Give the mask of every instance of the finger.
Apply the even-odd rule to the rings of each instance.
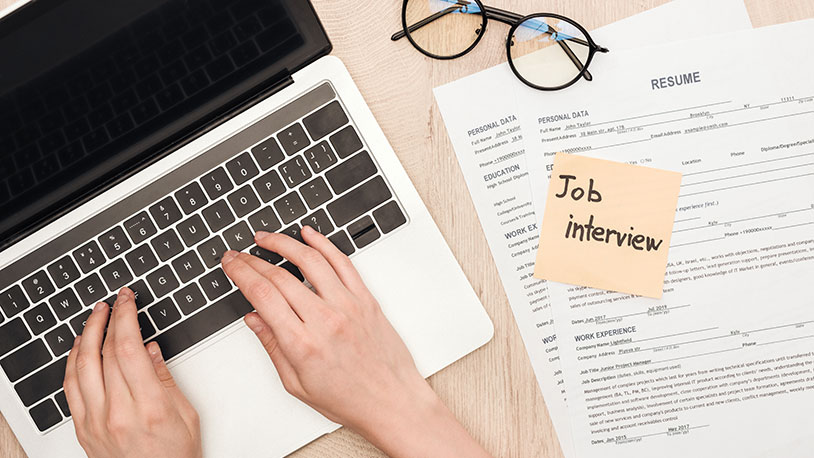
[[[280,378],[287,390],[291,391],[295,391],[301,390],[301,386],[295,370],[283,351],[274,335],[272,330],[263,319],[255,312],[247,314],[244,318],[244,322],[253,331],[266,351],[278,372]]]
[[[76,367],[76,359],[81,339],[81,336],[77,336],[74,342],[66,363],[66,371],[63,383],[63,388],[71,414],[75,422],[82,424],[85,414],[85,408],[81,393],[79,389]]]
[[[151,362],[154,373],[160,384],[169,395],[175,405],[182,413],[187,421],[191,420],[190,416],[198,414],[177,385],[172,375],[167,367],[159,346],[156,342],[151,342],[147,347]]]
[[[370,294],[360,275],[353,265],[349,258],[341,251],[326,237],[309,226],[307,226],[302,229],[301,233],[306,243],[321,254],[330,265],[338,277],[348,290],[358,295],[366,294]]]
[[[115,305],[115,310],[110,326],[115,330],[115,345],[113,349],[116,354],[116,359],[123,378],[135,400],[142,398],[155,398],[161,395],[160,385],[153,369],[153,364],[144,345],[139,327],[134,293],[127,287],[120,289]]]
[[[86,322],[77,350],[75,365],[79,389],[87,409],[93,411],[103,408],[105,401],[105,381],[102,368],[101,349],[110,309],[106,303],[101,302],[96,305]]]
[[[314,288],[323,295],[328,295],[345,288],[332,267],[319,252],[287,235],[276,233],[258,232],[255,236],[256,243],[263,248],[276,253],[295,264]]]
[[[118,333],[116,324],[120,300],[118,297],[112,308],[109,322],[107,335],[104,342],[102,350],[103,360],[103,370],[108,404],[132,400],[132,395],[122,374],[117,356],[116,348],[118,344]]]
[[[270,324],[278,337],[284,340],[290,335],[302,329],[302,322],[288,303],[284,300],[275,286],[264,276],[255,270],[234,251],[227,251],[223,256],[221,261],[224,271],[256,309],[269,319]]]
[[[239,257],[267,279],[276,287],[280,295],[281,300],[285,300],[303,321],[319,317],[314,313],[317,309],[314,305],[317,298],[314,292],[307,287],[287,270],[269,263],[252,255],[244,253],[237,253]],[[269,318],[264,316],[264,320]]]

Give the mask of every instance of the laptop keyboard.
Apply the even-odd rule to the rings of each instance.
[[[286,269],[302,280],[300,270],[280,256],[252,244],[255,231],[281,232],[300,240],[300,228],[307,224],[325,235],[348,256],[366,247],[407,222],[405,214],[329,83],[323,83],[294,101],[4,269],[0,275],[0,367],[39,430],[47,431],[70,417],[62,387],[67,355],[75,336],[80,334],[95,302],[113,303],[117,290],[126,285],[135,292],[143,341],[157,341],[167,359],[174,358],[254,309],[229,280],[219,265],[222,254],[228,249],[247,252]]]

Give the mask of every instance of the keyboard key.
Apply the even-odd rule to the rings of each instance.
[[[334,231],[334,227],[327,214],[324,210],[321,209],[316,212],[303,219],[300,223],[303,227],[307,225],[310,226],[317,231],[326,236]]]
[[[140,280],[135,283],[129,287],[134,293],[136,305],[138,310],[141,310],[145,307],[153,302],[154,298],[147,286],[144,280]]]
[[[282,226],[271,208],[267,206],[252,214],[248,219],[248,221],[255,233],[260,231],[271,232],[277,231]]]
[[[284,229],[279,233],[287,235],[293,238],[299,242],[304,244],[301,234],[301,229],[299,225],[295,224]]]
[[[375,174],[377,170],[375,165],[369,155],[366,151],[362,151],[326,173],[326,178],[337,195],[341,194]]]
[[[304,281],[304,277],[300,270],[299,270],[297,266],[292,263],[287,261],[279,266],[281,267],[288,271],[300,281]]]
[[[353,126],[349,125],[329,137],[330,142],[333,146],[336,153],[343,159],[354,153],[363,147],[363,145]]]
[[[67,357],[58,360],[16,385],[15,390],[23,403],[26,407],[30,406],[62,388],[65,372]]]
[[[22,285],[31,301],[33,303],[41,301],[54,292],[55,289],[53,284],[44,270],[41,270],[22,281]]]
[[[31,409],[29,412],[36,425],[40,432],[43,432],[59,423],[63,419],[53,401],[49,399]]]
[[[240,186],[241,185],[258,174],[258,170],[250,156],[249,153],[244,152],[226,163],[225,166],[236,185]]]
[[[155,271],[147,275],[146,279],[151,289],[157,298],[161,298],[177,288],[179,284],[177,279],[168,265],[163,265]]]
[[[282,198],[274,202],[274,206],[281,218],[284,224],[288,224],[301,217],[306,213],[306,209],[302,201],[296,192],[292,192]]]
[[[332,195],[326,183],[322,177],[318,177],[302,186],[299,191],[310,209],[314,209],[326,202],[332,197]]]
[[[13,349],[24,343],[30,339],[31,335],[20,317],[0,326],[0,355],[3,355]]]
[[[131,281],[133,278],[123,259],[120,258],[112,262],[100,269],[100,273],[109,291],[117,291]]]
[[[175,198],[179,203],[185,214],[189,215],[207,204],[207,200],[200,186],[197,182],[192,182],[181,189],[174,194]]]
[[[45,303],[43,303],[24,313],[25,320],[32,332],[36,335],[40,334],[49,329],[56,324],[56,319],[53,314]]]
[[[236,290],[213,304],[204,308],[197,313],[191,316],[174,327],[159,335],[154,339],[160,346],[164,358],[168,360],[178,355],[194,345],[241,318],[254,309],[240,292]]]
[[[153,336],[156,332],[156,329],[150,321],[146,313],[140,312],[137,317],[142,340],[146,340]]]
[[[38,339],[18,349],[14,352],[0,360],[0,365],[8,377],[9,380],[13,383],[51,361],[51,356],[42,339]]]
[[[331,242],[341,251],[346,255],[350,255],[355,252],[355,248],[353,244],[348,236],[344,230],[339,232],[328,237]]]
[[[71,417],[69,406],[64,391],[59,391],[55,396],[55,400],[60,410],[65,417]]]
[[[79,278],[80,274],[78,269],[72,258],[68,254],[62,258],[48,266],[47,270],[55,282],[57,288],[62,288]]]
[[[157,203],[149,207],[149,212],[158,225],[159,229],[164,229],[178,221],[182,218],[182,214],[172,197],[168,196]]]
[[[298,123],[290,126],[277,134],[277,139],[287,154],[292,155],[308,146],[310,142],[305,132],[300,124]]]
[[[99,276],[95,273],[77,282],[75,286],[81,300],[84,305],[90,305],[102,299],[107,293],[107,292]],[[58,317],[60,314],[60,310],[56,310]]]
[[[208,236],[209,233],[203,221],[200,216],[196,214],[178,224],[176,228],[187,247],[193,246]]]
[[[203,176],[200,181],[211,201],[214,200],[222,196],[234,188],[234,187],[226,172],[221,166]]]
[[[304,155],[314,173],[319,173],[335,164],[338,161],[336,157],[327,141],[323,141],[318,144],[308,149],[304,153]]]
[[[328,204],[327,209],[335,223],[339,226],[343,226],[370,210],[389,200],[393,196],[380,175],[358,187],[336,200]]]
[[[0,294],[0,305],[6,317],[11,317],[24,310],[30,306],[30,303],[19,286],[15,285]]]
[[[279,264],[284,259],[278,254],[260,247],[258,246],[253,246],[249,251],[249,253],[269,263],[274,264]]]
[[[72,347],[74,339],[74,335],[69,328],[67,324],[63,324],[45,335],[45,339],[48,345],[51,349],[54,355],[58,357],[68,352]]]
[[[202,277],[199,281],[200,286],[208,298],[212,301],[223,295],[232,289],[232,286],[229,280],[221,268],[218,268]]]
[[[197,250],[207,268],[211,268],[219,264],[223,254],[227,251],[227,249],[221,237],[216,235],[216,236],[210,239],[197,247]]]
[[[198,276],[204,273],[205,270],[195,251],[191,250],[176,258],[172,263],[172,266],[182,284],[187,283]]]
[[[151,240],[150,242],[155,252],[161,261],[166,261],[183,251],[184,246],[173,229],[169,229]],[[115,290],[112,287],[111,290]]]
[[[325,136],[342,126],[348,123],[348,119],[339,102],[335,100],[330,103],[316,112],[304,118],[303,123],[311,136],[315,140]]]
[[[102,301],[112,307],[114,306],[118,296],[116,295],[118,294],[114,294],[110,296]]]
[[[168,327],[181,319],[181,315],[171,298],[169,297],[151,306],[148,311],[155,324],[160,331]]]
[[[265,171],[283,160],[285,157],[280,147],[274,138],[271,137],[251,149],[251,152],[261,169]]]
[[[386,234],[406,223],[406,218],[396,202],[392,201],[373,212],[373,216],[382,232]]]
[[[99,237],[99,242],[109,259],[112,259],[129,249],[132,245],[125,235],[124,231],[120,226],[116,226],[109,231]]]
[[[312,176],[311,172],[308,168],[305,161],[301,155],[297,155],[296,157],[282,164],[279,168],[279,170],[283,178],[283,181],[287,184],[289,188],[294,188],[308,179]]]
[[[235,217],[227,204],[225,200],[221,199],[203,210],[202,213],[204,219],[212,232],[218,232],[235,221]]]
[[[380,238],[380,233],[373,220],[370,216],[364,216],[364,217],[352,223],[347,227],[347,231],[358,248],[363,248],[379,238]]]
[[[200,308],[204,306],[207,302],[196,283],[192,283],[177,291],[173,296],[175,301],[185,315],[189,315]]]
[[[286,190],[286,188],[280,177],[276,171],[272,170],[254,181],[253,184],[263,202],[267,202],[283,194]]]
[[[223,236],[230,249],[237,251],[241,251],[249,246],[253,243],[253,234],[245,221],[241,221],[223,232]]]
[[[70,320],[71,327],[76,335],[81,335],[85,325],[92,311],[90,308]]]
[[[125,255],[126,262],[131,268],[137,278],[158,265],[158,261],[147,243],[145,243]]]
[[[227,197],[230,205],[234,210],[238,218],[241,218],[248,214],[259,207],[260,203],[250,185],[247,185],[232,193]]]
[[[138,244],[144,241],[156,233],[157,229],[146,212],[142,211],[125,221],[123,224],[134,244]]]

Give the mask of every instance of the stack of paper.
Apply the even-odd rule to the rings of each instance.
[[[593,60],[592,79],[558,92],[538,92],[519,83],[505,64],[435,89],[435,94],[566,457],[683,457],[688,456],[809,457],[814,446],[814,435],[806,430],[808,408],[814,401],[814,295],[808,287],[814,267],[814,64],[806,56],[814,55],[814,22],[802,22],[752,31],[742,2],[679,0],[592,32],[593,39],[612,51]],[[683,174],[660,300],[535,279],[533,270],[555,153],[559,152],[647,166]],[[506,91],[481,91],[483,87],[506,88]],[[484,95],[476,101],[468,96],[475,91]]]

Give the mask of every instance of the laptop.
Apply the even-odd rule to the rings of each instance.
[[[489,341],[494,328],[342,62],[329,54],[332,46],[308,0],[40,0],[17,3],[0,13],[0,235],[0,410],[30,457],[83,457],[61,386],[67,353],[96,301],[111,301],[119,287],[128,286],[137,293],[138,315],[144,342],[158,341],[180,386],[200,414],[206,456],[282,456],[339,427],[286,393],[268,357],[241,319],[252,307],[219,268],[220,255],[229,248],[248,252],[301,276],[295,265],[252,244],[255,230],[278,231],[297,238],[302,225],[312,225],[349,255],[412,353],[422,375],[429,376]]]

